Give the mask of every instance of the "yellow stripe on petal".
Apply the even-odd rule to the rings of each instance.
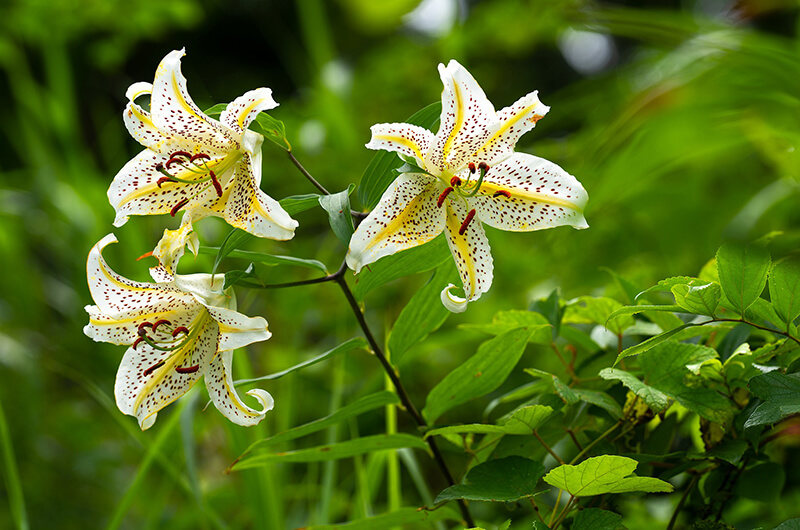
[[[548,195],[532,192],[519,188],[505,187],[485,180],[481,186],[480,193],[484,195],[491,196],[498,192],[505,191],[509,192],[512,198],[518,198],[559,207],[568,208],[577,211],[582,211],[583,207],[569,200],[570,199],[556,197],[552,195]]]
[[[414,155],[420,160],[423,160],[424,156],[419,147],[413,142],[406,138],[400,136],[380,135],[373,135],[373,140],[379,140],[391,142],[397,144],[406,148],[412,151]]]

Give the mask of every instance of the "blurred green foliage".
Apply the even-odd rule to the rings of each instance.
[[[113,211],[104,194],[116,171],[141,148],[128,136],[121,119],[125,90],[131,82],[152,80],[156,65],[169,50],[187,47],[183,67],[192,95],[203,109],[259,86],[270,86],[281,106],[270,113],[284,122],[296,156],[327,189],[340,190],[357,181],[373,154],[363,148],[373,123],[401,121],[440,96],[436,64],[455,57],[471,71],[498,109],[535,89],[552,110],[517,147],[556,162],[578,178],[589,192],[588,230],[513,234],[489,229],[496,265],[493,291],[404,354],[402,376],[416,403],[478,347],[480,334],[457,329],[460,323],[486,324],[498,310],[521,309],[559,287],[563,296],[619,293],[604,266],[643,286],[669,276],[697,274],[721,242],[783,232],[770,246],[776,260],[797,248],[800,239],[798,197],[800,126],[800,42],[797,3],[788,1],[630,1],[621,5],[578,0],[555,2],[504,0],[458,2],[455,19],[436,36],[414,30],[404,17],[417,5],[414,0],[181,1],[8,0],[0,5],[0,95],[4,103],[0,126],[0,254],[4,276],[0,293],[0,398],[31,527],[84,528],[281,528],[340,521],[381,513],[400,495],[409,502],[427,502],[446,486],[419,454],[404,455],[401,492],[386,493],[381,479],[392,470],[385,452],[334,463],[278,465],[224,476],[223,471],[252,442],[322,416],[386,385],[373,357],[353,352],[265,385],[277,403],[260,427],[247,430],[230,425],[213,409],[200,414],[206,399],[200,390],[168,409],[155,427],[144,434],[113,404],[113,380],[123,348],[90,342],[82,333],[88,296],[84,266],[87,250],[112,228]],[[328,350],[358,333],[337,288],[327,284],[287,290],[240,292],[240,309],[267,317],[274,338],[236,355],[239,378],[274,373]],[[345,253],[320,208],[298,214],[297,238],[287,243],[251,241],[250,250],[319,259],[334,271]],[[165,219],[135,218],[115,232],[124,243],[107,252],[113,267],[127,277],[146,279],[146,266],[133,260],[152,249]],[[394,282],[365,296],[368,317],[378,331],[388,329],[412,295],[430,276],[427,272]],[[787,496],[769,503],[744,502],[729,508],[730,523],[775,525],[793,515],[798,499],[797,474],[787,473]],[[315,192],[279,150],[265,147],[262,187],[276,198]],[[376,412],[319,434],[314,445],[385,432],[383,415]],[[475,418],[489,401],[528,378],[518,373],[494,394],[445,415],[450,424]],[[665,510],[655,502],[621,505],[631,528]],[[0,528],[13,527],[16,494],[12,483],[0,488]],[[202,243],[218,246],[228,230],[220,221],[208,220],[199,225]],[[310,278],[315,272],[276,266],[274,283]],[[539,349],[527,362],[545,371],[558,367],[555,357]],[[183,260],[183,272],[209,271],[213,255]],[[569,48],[610,54],[578,68]],[[475,515],[491,517],[488,507],[474,504]],[[577,30],[606,36],[587,42]],[[454,456],[452,464],[462,475],[464,462]],[[414,428],[401,413],[401,428]]]

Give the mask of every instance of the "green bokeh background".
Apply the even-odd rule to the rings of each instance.
[[[145,281],[149,264],[134,259],[151,250],[164,228],[179,225],[171,218],[134,218],[117,230],[105,192],[116,171],[141,149],[121,123],[125,89],[135,81],[151,81],[158,62],[168,51],[186,46],[183,68],[192,96],[203,109],[266,85],[281,105],[270,114],[284,122],[297,157],[327,188],[338,191],[357,181],[373,154],[364,148],[373,123],[401,121],[438,98],[442,87],[435,66],[454,57],[469,69],[498,109],[535,89],[552,111],[519,144],[517,149],[551,159],[577,177],[589,192],[588,230],[558,229],[519,235],[488,229],[496,265],[493,289],[463,315],[456,315],[403,362],[402,376],[417,404],[442,377],[474,351],[482,336],[457,329],[459,324],[485,322],[501,309],[526,309],[531,301],[558,287],[564,297],[607,292],[608,267],[643,288],[666,276],[696,274],[723,241],[783,232],[770,244],[774,258],[793,252],[799,244],[800,54],[798,3],[788,0],[618,2],[505,0],[457,2],[457,19],[438,36],[412,29],[404,16],[416,7],[416,0],[259,1],[6,0],[0,4],[0,236],[0,396],[31,528],[281,528],[347,520],[385,511],[393,496],[385,491],[383,456],[324,465],[285,465],[224,476],[222,472],[250,441],[318,417],[386,384],[375,358],[356,352],[263,386],[276,398],[276,408],[257,429],[232,427],[211,407],[201,412],[207,398],[202,388],[162,412],[155,427],[145,433],[113,407],[113,379],[124,348],[92,342],[82,334],[89,298],[84,261],[90,247],[112,229],[121,241],[105,253],[113,268],[126,276]],[[242,311],[267,317],[274,338],[237,354],[234,365],[240,377],[276,372],[316,355],[357,334],[355,323],[335,285],[323,285],[276,291],[238,293]],[[318,209],[298,214],[300,225],[294,241],[252,241],[253,250],[320,259],[335,271],[346,251],[328,229],[326,214]],[[366,298],[369,321],[382,336],[412,294],[430,275],[422,274],[393,283]],[[262,188],[275,198],[315,191],[280,151],[265,146]],[[798,477],[789,475],[785,489],[792,498],[731,508],[730,518],[746,527],[775,524],[796,514]],[[608,62],[582,72],[563,53],[575,31],[599,32],[613,48]],[[376,413],[289,448],[384,431],[384,416]],[[659,505],[627,506],[629,526],[659,520]],[[203,244],[218,245],[229,229],[211,218],[198,226]],[[7,481],[0,485],[0,529],[14,526]],[[488,400],[448,412],[443,423],[475,419]],[[434,495],[445,486],[425,455],[416,456]],[[274,268],[274,283],[314,277],[306,269]],[[422,504],[408,473],[401,471],[402,499],[408,505]],[[209,271],[210,258],[183,258],[182,272]],[[543,352],[528,353],[522,363],[544,369],[553,361]],[[352,497],[358,477],[369,479],[374,498]],[[475,507],[477,516],[497,519],[487,507]],[[400,412],[399,430],[414,429]]]

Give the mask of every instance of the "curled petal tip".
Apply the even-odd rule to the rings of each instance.
[[[246,395],[254,397],[261,405],[261,410],[259,414],[263,415],[274,408],[274,400],[272,396],[267,391],[260,389],[253,389],[245,393]]]
[[[446,308],[452,312],[461,313],[466,310],[469,300],[456,296],[450,294],[450,290],[456,287],[455,285],[451,283],[441,292],[441,301]]]

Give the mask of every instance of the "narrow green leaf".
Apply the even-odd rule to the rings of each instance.
[[[565,491],[574,496],[581,497],[600,495],[610,493],[622,493],[639,491],[644,492],[673,492],[673,486],[665,481],[650,477],[631,476],[638,465],[637,461],[626,457],[611,455],[603,455],[596,457],[590,458],[575,466],[566,464],[555,468],[544,477],[545,482]]]
[[[432,510],[413,507],[407,507],[393,512],[339,524],[325,525],[315,525],[304,527],[305,530],[386,530],[395,528],[405,525],[411,525],[415,528],[421,525],[428,529],[428,523],[447,520],[458,521],[462,518],[456,511],[448,507],[442,507]]]
[[[221,261],[227,257],[232,252],[241,246],[245,242],[254,237],[250,234],[235,227],[226,237],[221,245],[217,250],[217,254],[212,269],[212,275],[215,274]]]
[[[613,512],[597,508],[588,508],[578,512],[575,516],[570,530],[627,530],[622,521],[622,516]]]
[[[800,316],[800,257],[793,256],[775,263],[769,275],[769,291],[772,304],[777,314],[784,323],[790,324]]]
[[[719,285],[714,283],[706,283],[698,285],[687,285],[683,284],[673,286],[671,291],[675,297],[676,303],[688,312],[695,314],[713,316],[715,313],[721,297],[721,290]]]
[[[650,311],[659,312],[683,312],[683,308],[678,305],[639,305],[637,306],[624,306],[614,311],[609,315],[608,319],[613,320],[619,317],[628,316]]]
[[[444,236],[440,235],[428,243],[384,257],[364,268],[356,277],[356,282],[353,288],[353,293],[357,300],[363,300],[364,296],[372,290],[398,278],[412,274],[429,270],[437,267],[448,259],[452,259]],[[447,285],[443,284],[442,289]]]
[[[388,405],[394,405],[399,403],[399,399],[396,394],[388,391],[381,391],[364,397],[351,404],[347,405],[324,417],[277,434],[269,438],[257,441],[248,448],[247,453],[260,445],[272,445],[309,435],[337,424],[345,420]]]
[[[521,357],[530,336],[543,327],[530,327],[517,329],[505,332],[492,339],[481,344],[476,353],[450,373],[429,393],[422,414],[431,424],[445,412],[459,404],[484,395],[496,389],[508,376]]]
[[[421,438],[406,434],[393,434],[391,435],[376,435],[363,437],[332,444],[286,452],[272,453],[261,453],[245,457],[230,467],[234,470],[241,470],[259,467],[275,463],[310,462],[317,462],[341,459],[382,450],[397,449],[406,447],[427,450],[428,446]]]
[[[518,409],[498,425],[486,424],[475,424],[457,425],[438,428],[426,432],[425,438],[435,435],[441,435],[477,433],[499,433],[513,435],[530,435],[544,423],[554,411],[551,407],[542,405],[533,405]]]
[[[654,412],[659,413],[666,409],[669,403],[669,397],[665,394],[656,389],[649,386],[641,381],[633,375],[625,371],[612,368],[605,368],[599,372],[600,377],[607,380],[618,380],[643,400]]]
[[[531,327],[533,326],[542,327],[542,330],[530,336],[530,341],[539,344],[549,345],[553,341],[552,331],[552,323],[543,315],[537,312],[520,310],[507,310],[496,313],[493,318],[491,323],[485,324],[465,324],[459,325],[460,328],[477,331],[493,335],[498,335],[504,332],[524,327]]]
[[[762,399],[763,403],[759,404],[744,424],[745,428],[775,423],[787,416],[800,412],[800,373],[790,374],[782,374],[778,372],[770,372],[752,378],[748,385],[753,394]]]
[[[358,188],[358,200],[366,209],[373,209],[384,192],[397,176],[396,169],[401,167],[404,162],[395,152],[379,151],[373,157],[361,178]],[[420,126],[429,129],[437,122],[441,113],[441,102],[436,102],[425,107],[407,119],[406,123]]]
[[[438,503],[451,500],[461,499],[492,502],[513,502],[523,498],[531,497],[536,494],[536,485],[544,473],[544,466],[539,462],[518,456],[509,456],[504,458],[487,461],[476,466],[469,471],[466,477],[466,484],[460,484],[448,487],[438,495],[434,502]]]
[[[346,190],[335,194],[319,196],[318,200],[323,209],[328,213],[330,226],[337,237],[346,249],[349,247],[351,237],[354,232],[354,227],[349,200],[349,196],[355,186],[351,183]]]
[[[637,299],[646,294],[652,292],[671,292],[672,288],[677,285],[690,285],[694,282],[698,281],[698,278],[686,276],[679,276],[677,277],[672,277],[661,280],[656,285],[638,293],[635,298]]]
[[[621,360],[625,358],[641,354],[664,342],[685,329],[698,326],[703,324],[688,323],[661,334],[650,338],[638,344],[623,350],[617,357],[614,364],[616,365]]]
[[[293,215],[311,209],[320,205],[319,198],[323,195],[317,194],[303,194],[299,195],[289,196],[279,201],[280,204],[289,215]]]
[[[745,310],[759,298],[765,286],[770,265],[770,257],[768,252],[762,247],[755,245],[725,244],[717,251],[716,260],[722,290],[737,312],[744,317]]]
[[[530,311],[539,313],[546,318],[552,327],[551,332],[553,342],[560,336],[560,328],[563,316],[563,311],[557,289],[554,289],[547,298],[535,301],[529,307]]]
[[[214,117],[219,116],[227,107],[229,103],[219,103],[205,110],[204,113],[209,116]]]
[[[251,128],[256,132],[260,133],[268,140],[276,145],[280,148],[286,151],[291,151],[291,146],[286,137],[285,126],[283,122],[272,117],[265,112],[261,112],[257,116],[255,121],[251,123]]]
[[[311,359],[304,361],[285,370],[256,378],[235,381],[234,385],[237,386],[255,382],[278,379],[296,371],[298,371],[338,355],[356,350],[369,350],[367,341],[362,337],[355,337],[324,353]]]
[[[641,290],[628,280],[617,273],[613,270],[607,267],[600,267],[599,269],[609,274],[614,279],[622,294],[624,294],[626,299],[626,304],[635,304],[637,297]]]
[[[388,346],[393,363],[399,364],[408,350],[442,325],[451,313],[440,301],[440,294],[444,286],[457,277],[455,265],[452,260],[448,260],[439,266],[426,284],[418,291],[414,295],[399,315],[389,335]]]
[[[256,263],[261,263],[267,265],[291,265],[318,270],[323,273],[328,274],[327,266],[318,260],[300,258],[292,256],[274,255],[258,252],[239,250],[230,250],[226,252],[226,257],[237,259],[241,259]],[[219,254],[221,247],[210,247],[202,246],[198,252],[202,254]]]
[[[614,319],[610,317],[622,307],[622,304],[612,298],[602,297],[583,296],[569,303],[564,312],[563,323],[592,323],[606,327],[608,330],[617,335],[621,334],[627,328],[634,325],[635,321],[630,316],[618,314]]]
[[[28,530],[29,524],[22,485],[19,475],[10,432],[3,408],[0,402],[0,450],[2,450],[2,463],[3,461],[2,473],[7,493],[12,518],[18,530]]]

